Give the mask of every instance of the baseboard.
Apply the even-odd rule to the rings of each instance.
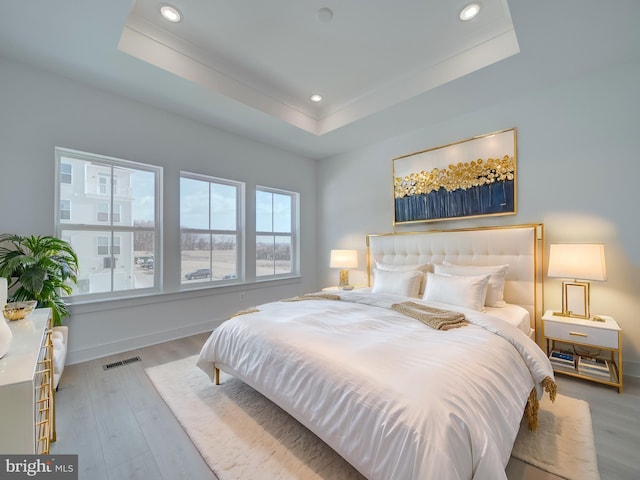
[[[67,352],[66,365],[76,364],[125,352],[193,335],[212,331],[222,322],[218,321],[208,321],[203,323],[181,327],[160,332],[155,332],[151,334],[128,339],[121,341],[98,345],[90,347]]]

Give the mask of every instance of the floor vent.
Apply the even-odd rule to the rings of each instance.
[[[109,370],[118,367],[127,365],[134,362],[141,361],[141,358],[138,356],[120,361],[114,362],[109,364],[103,365],[103,370]]]

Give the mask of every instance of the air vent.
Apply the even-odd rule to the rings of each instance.
[[[114,362],[109,364],[103,365],[103,370],[109,370],[118,367],[128,365],[128,364],[136,362],[141,361],[141,358],[138,356],[120,361]]]

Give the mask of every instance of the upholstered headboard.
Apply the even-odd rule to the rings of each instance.
[[[439,264],[446,260],[454,264],[467,265],[509,265],[503,298],[509,303],[520,305],[529,311],[531,326],[536,332],[543,305],[542,280],[543,224],[524,225],[431,231],[382,234],[372,234],[367,236],[367,263],[369,286],[372,281],[372,273],[377,261],[389,264]]]

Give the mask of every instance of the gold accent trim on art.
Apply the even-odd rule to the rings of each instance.
[[[516,179],[517,152],[516,127],[482,135],[397,157],[392,159],[392,193],[394,209],[393,225],[516,214],[517,210]]]

